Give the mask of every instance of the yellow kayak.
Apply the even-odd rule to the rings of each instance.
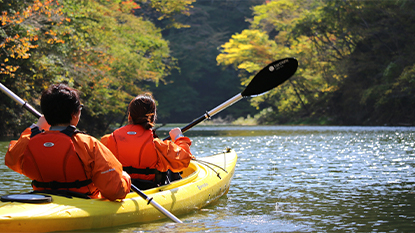
[[[124,200],[112,201],[101,199],[87,199],[44,194],[53,201],[47,203],[24,203],[2,199],[0,203],[0,232],[39,232],[62,231],[111,227],[134,223],[149,222],[167,217],[156,209],[145,200],[133,192],[128,194]],[[237,155],[234,150],[229,149],[221,153],[201,158],[191,162],[189,167],[182,174],[183,179],[171,183],[167,185],[143,191],[149,197],[176,216],[201,208],[213,202],[228,192],[237,161]]]

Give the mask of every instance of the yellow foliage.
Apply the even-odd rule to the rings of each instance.
[[[273,1],[266,1],[264,4],[254,7],[254,18],[252,19],[250,28],[239,33],[234,34],[230,40],[221,46],[221,52],[216,58],[218,65],[230,65],[239,70],[246,71],[241,73],[241,85],[247,85],[256,72],[271,62],[286,57],[295,57],[300,62],[299,67],[291,80],[285,84],[280,86],[278,91],[271,91],[263,97],[258,97],[252,100],[254,106],[259,106],[260,103],[275,98],[276,102],[274,106],[282,112],[287,111],[298,111],[301,107],[301,103],[306,104],[318,98],[321,93],[328,92],[335,92],[338,88],[337,83],[346,77],[332,74],[332,64],[323,59],[319,59],[319,55],[314,43],[316,38],[303,35],[293,38],[292,35],[297,22],[304,16],[308,8],[301,5],[313,2],[298,0],[275,0]],[[328,41],[336,42],[336,37],[332,35],[328,35]],[[269,32],[278,32],[276,35]],[[273,38],[268,37],[273,34]]]
[[[337,86],[327,86],[326,84],[326,87],[322,89],[321,88],[321,92],[333,92],[338,90],[340,88]]]
[[[26,21],[31,20],[34,16],[41,17],[46,17],[50,20],[50,17],[62,14],[62,10],[61,7],[51,7],[52,4],[56,4],[51,0],[42,1],[38,0],[35,0],[32,5],[27,7],[21,11],[17,11],[16,13],[8,15],[7,11],[3,11],[0,19],[2,26],[11,28],[20,25],[26,26]],[[8,57],[15,59],[28,59],[30,56],[29,50],[37,48],[38,45],[31,44],[31,41],[38,41],[39,37],[32,32],[35,31],[39,31],[39,28],[32,28],[27,30],[22,34],[12,34],[13,31],[7,33],[3,41],[0,45],[1,50],[0,55],[6,57],[4,61],[5,63],[9,62]],[[3,64],[1,64],[2,70],[1,74],[7,74],[14,77],[13,73],[20,67],[18,66]],[[65,43],[61,40],[56,38],[57,33],[52,31],[50,31],[45,34],[49,34],[55,38],[53,39],[49,39],[46,43],[52,43],[56,41],[55,43]]]

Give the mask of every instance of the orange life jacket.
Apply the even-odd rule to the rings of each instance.
[[[71,139],[75,129],[74,127],[68,126],[64,131],[53,131],[41,132],[36,126],[33,130],[27,148],[24,153],[22,168],[23,174],[33,180],[32,183],[34,190],[54,190],[56,189],[73,191],[90,195],[94,190],[90,190],[89,185],[93,188],[92,180],[86,175],[84,167],[76,151],[73,143]]]
[[[157,170],[155,169],[157,162],[157,154],[153,140],[153,131],[144,129],[141,125],[133,125],[131,124],[118,129],[113,132],[113,137],[117,144],[118,158],[123,166],[124,171],[130,174],[132,179],[138,179],[154,181]]]

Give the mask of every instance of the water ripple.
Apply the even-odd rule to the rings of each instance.
[[[193,141],[192,150],[196,157],[203,157],[230,147],[238,153],[239,158],[234,179],[228,194],[213,205],[185,216],[185,225],[172,227],[168,221],[125,228],[114,228],[114,232],[158,231],[177,232],[345,232],[411,232],[415,226],[415,127],[353,127],[263,126],[247,127],[225,126],[214,127],[204,126],[190,130],[189,135]],[[4,165],[0,164],[1,177],[0,182],[0,194],[19,191],[21,187],[28,184],[21,176],[11,171]]]

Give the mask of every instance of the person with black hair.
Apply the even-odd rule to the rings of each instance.
[[[11,141],[5,157],[5,164],[13,170],[26,176],[32,180],[32,186],[35,191],[66,194],[81,194],[87,198],[106,198],[110,200],[123,199],[130,192],[131,184],[131,177],[122,170],[122,166],[110,150],[94,137],[77,131],[76,127],[80,119],[82,108],[77,90],[63,84],[53,84],[41,94],[41,108],[44,115],[39,118],[38,122],[25,130],[17,141]]]

